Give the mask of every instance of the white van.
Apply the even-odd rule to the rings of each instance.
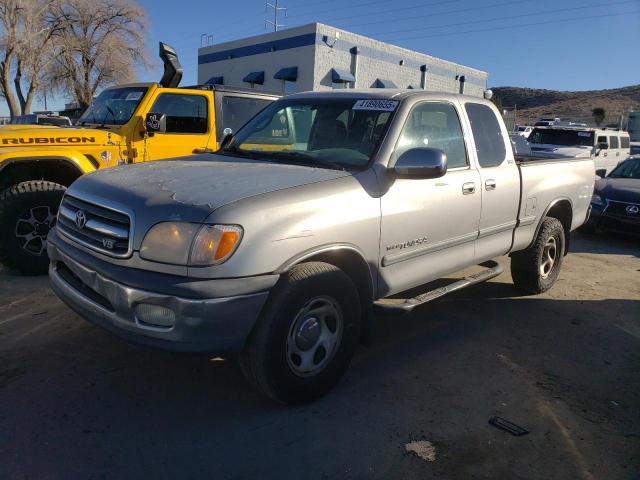
[[[596,171],[604,170],[608,173],[630,155],[630,141],[628,133],[615,129],[601,129],[578,127],[535,127],[527,139],[531,146],[532,156],[547,158],[574,157],[594,157]]]
[[[519,135],[524,137],[525,139],[529,136],[533,129],[533,127],[528,125],[516,125],[515,133]]]

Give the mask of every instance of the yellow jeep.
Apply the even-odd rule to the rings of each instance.
[[[159,83],[139,83],[118,86],[104,90],[73,127],[14,125],[0,128],[0,261],[15,271],[25,274],[41,274],[47,271],[46,238],[49,230],[55,224],[58,206],[65,189],[82,174],[119,165],[217,151],[226,133],[236,130],[278,96],[248,89],[209,85],[177,88],[183,74],[175,50],[161,42],[160,55],[164,63],[164,75]]]

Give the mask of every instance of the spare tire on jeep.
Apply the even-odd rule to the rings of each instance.
[[[49,230],[55,226],[57,212],[66,188],[54,182],[37,180],[19,183],[8,188],[0,194],[0,262],[16,272],[27,275],[35,275],[46,274],[48,268],[47,245],[46,240]]]

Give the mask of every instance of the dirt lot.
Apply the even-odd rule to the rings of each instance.
[[[344,380],[330,395],[310,405],[288,409],[265,400],[246,384],[233,361],[169,353],[133,346],[86,323],[61,304],[49,289],[46,278],[18,278],[0,270],[0,479],[45,478],[156,478],[225,478],[536,479],[640,479],[640,247],[637,240],[577,236],[557,284],[549,293],[534,297],[517,297],[508,274],[422,307],[409,316],[376,318],[373,345],[361,348]],[[500,415],[531,431],[518,438],[487,424],[491,415]],[[413,450],[427,450],[426,461],[404,448],[409,442],[428,441],[431,445],[412,443]]]

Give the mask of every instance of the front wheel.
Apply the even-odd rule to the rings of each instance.
[[[48,267],[47,244],[46,240],[48,233],[55,225],[57,212],[65,190],[64,186],[49,181],[27,181],[15,185],[3,191],[0,195],[0,261],[14,271],[27,275],[35,275],[46,274]]]
[[[250,382],[268,396],[283,403],[296,404],[307,402],[320,397],[334,386],[345,372],[358,344],[360,335],[361,313],[359,295],[352,281],[343,271],[332,265],[319,262],[309,262],[297,266],[283,276],[272,293],[240,356],[240,364],[245,375]]]
[[[555,218],[547,217],[543,221],[533,244],[527,249],[514,253],[511,258],[511,273],[516,288],[527,294],[538,294],[549,290],[557,280],[564,257],[565,245],[565,233],[561,222]]]

